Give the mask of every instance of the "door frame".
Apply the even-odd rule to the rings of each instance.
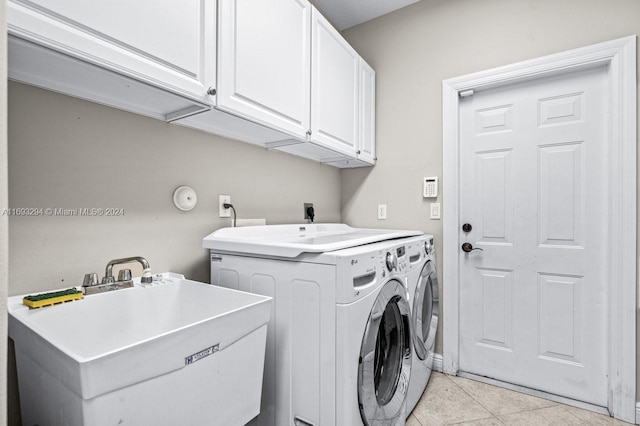
[[[443,221],[443,372],[456,375],[459,369],[459,279],[460,275],[459,242],[459,105],[460,93],[469,90],[477,91],[603,65],[607,66],[607,94],[610,112],[607,131],[610,145],[608,156],[609,177],[608,188],[610,215],[608,250],[609,277],[607,315],[608,346],[608,410],[614,417],[633,423],[636,419],[636,277],[637,263],[636,250],[637,230],[636,193],[637,189],[636,76],[636,35],[458,77],[443,81],[443,206],[445,213]]]

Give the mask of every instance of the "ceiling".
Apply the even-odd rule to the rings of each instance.
[[[412,4],[420,0],[312,0],[312,2],[333,25],[340,31],[344,30],[351,27]]]

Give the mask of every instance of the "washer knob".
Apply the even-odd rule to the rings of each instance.
[[[386,265],[389,272],[397,268],[397,258],[394,253],[388,252],[387,251],[386,258]]]

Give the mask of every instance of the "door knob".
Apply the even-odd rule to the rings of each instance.
[[[473,248],[473,246],[469,243],[463,243],[461,247],[464,252],[467,253],[472,252],[470,251],[476,250],[483,251],[483,249],[481,248]]]

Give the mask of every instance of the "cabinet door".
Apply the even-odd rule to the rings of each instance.
[[[75,0],[10,0],[8,11],[8,29],[11,34],[85,61],[137,79],[146,83],[197,99],[213,101],[206,94],[208,87],[215,84],[215,27],[216,17],[215,2],[196,0],[184,0],[177,2],[166,0],[107,0],[97,1]]]
[[[312,14],[312,54],[311,137],[312,141],[355,158],[358,143],[359,117],[358,109],[359,103],[359,88],[358,84],[359,70],[359,55],[319,12],[314,8]]]
[[[306,0],[224,0],[219,2],[219,39],[217,104],[218,108],[287,133],[301,139],[305,139],[310,117],[310,3]]]
[[[360,105],[359,111],[360,115],[359,120],[360,127],[359,132],[359,138],[358,159],[371,164],[375,164],[375,72],[361,57],[360,62],[360,91],[359,95]]]

